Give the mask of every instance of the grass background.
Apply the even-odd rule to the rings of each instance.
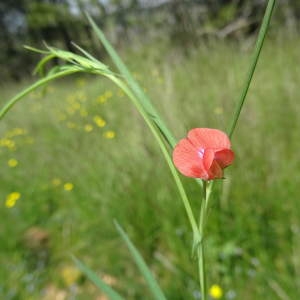
[[[151,299],[146,287],[127,250],[117,234],[112,222],[115,218],[123,226],[154,272],[168,299],[199,299],[196,261],[191,258],[191,234],[181,201],[164,160],[148,129],[127,98],[109,82],[101,78],[82,76],[58,81],[26,98],[11,110],[1,123],[0,132],[2,141],[16,128],[23,128],[27,133],[10,138],[15,142],[15,149],[0,146],[1,169],[0,194],[1,204],[0,251],[0,299],[54,299],[60,295],[66,299],[104,299],[99,292],[77,272],[70,258],[71,253],[83,261],[129,299]],[[218,284],[224,289],[224,299],[298,299],[300,295],[300,216],[299,197],[300,161],[299,154],[300,142],[299,95],[298,88],[300,80],[300,44],[298,40],[281,35],[266,42],[245,106],[232,141],[237,160],[226,172],[226,180],[216,183],[206,236],[208,285]],[[178,139],[192,127],[211,127],[225,130],[230,123],[250,59],[251,45],[246,43],[218,42],[209,41],[185,55],[163,43],[145,45],[121,53],[127,64],[150,97]],[[191,180],[183,178],[195,210],[200,206],[200,188]],[[2,84],[1,104],[29,83],[23,82],[19,84]],[[15,191],[22,193],[14,208],[4,207],[7,194]],[[92,119],[98,115],[106,121],[105,127],[98,127]],[[18,159],[18,165],[12,169],[7,163],[10,158]],[[68,181],[75,186],[71,191],[65,191],[63,187]],[[115,131],[115,138],[106,138],[106,131]]]

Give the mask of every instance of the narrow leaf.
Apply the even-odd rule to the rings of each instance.
[[[39,73],[40,75],[44,75],[44,68],[47,63],[54,58],[55,58],[55,55],[54,54],[50,54],[41,59],[35,68],[33,73],[35,74]]]
[[[117,292],[108,285],[94,272],[80,261],[76,258],[73,255],[72,258],[76,265],[82,272],[82,273],[86,275],[90,281],[91,281],[104,293],[112,300],[124,300],[124,298],[120,296]]]
[[[277,0],[269,0],[266,9],[260,30],[258,36],[256,43],[255,49],[253,54],[251,62],[245,83],[244,87],[242,91],[241,95],[236,107],[228,133],[229,137],[232,137],[234,131],[247,95],[250,86],[256,67],[264,42],[265,38],[270,22],[276,1]]]
[[[120,235],[126,244],[137,265],[139,269],[146,281],[155,299],[160,300],[166,300],[166,298],[163,293],[148,267],[147,266],[141,255],[140,255],[138,251],[130,240],[128,236],[118,223],[115,220],[115,225]]]
[[[109,67],[102,63],[98,61],[91,60],[87,58],[68,51],[58,49],[53,47],[47,46],[47,47],[51,53],[57,56],[57,57],[72,63],[76,63],[82,66],[87,69],[92,69],[107,70],[110,68]]]
[[[74,47],[76,48],[88,58],[91,60],[95,62],[101,62],[98,60],[93,56],[81,47],[74,42],[71,42]]]
[[[8,101],[0,111],[0,121],[4,116],[17,102],[36,89],[42,86],[55,79],[69,75],[73,74],[80,71],[72,67],[58,73],[53,74],[39,80],[19,93]]]
[[[29,45],[24,45],[24,48],[31,51],[42,54],[49,54],[49,52],[45,50],[41,50],[34,47],[28,46]]]
[[[169,145],[173,148],[176,144],[176,140],[164,123],[153,106],[150,100],[136,81],[128,69],[112,46],[106,38],[102,31],[99,28],[90,16],[87,13],[87,17],[95,33],[106,49],[116,66],[120,72],[124,77],[130,87],[141,103],[148,114],[162,133]]]

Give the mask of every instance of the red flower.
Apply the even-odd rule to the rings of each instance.
[[[223,169],[231,164],[234,159],[234,152],[230,150],[231,146],[230,140],[226,134],[220,130],[207,128],[196,128],[189,131],[187,138],[182,139],[175,147],[173,154],[173,161],[175,165],[182,174],[189,177],[200,178],[204,180],[210,180],[218,178],[223,178]]]

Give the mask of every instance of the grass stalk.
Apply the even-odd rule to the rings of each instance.
[[[206,294],[206,280],[205,265],[204,244],[204,227],[206,214],[207,200],[208,193],[207,192],[207,182],[203,180],[203,191],[199,220],[199,233],[201,237],[201,241],[198,247],[198,252],[197,250],[198,257],[199,279],[201,295],[201,300],[205,300],[207,299]]]
[[[76,73],[80,71],[73,68],[70,68],[70,69],[53,74],[39,80],[25,89],[19,93],[14,97],[8,101],[0,111],[0,121],[8,111],[20,100],[24,97],[29,94],[36,89],[42,86],[55,79],[66,76]]]
[[[116,77],[112,75],[103,75],[107,77],[123,90],[136,107],[139,112],[148,126],[154,137],[159,145],[159,146],[168,165],[173,177],[177,187],[180,195],[190,223],[193,233],[193,249],[201,242],[201,236],[199,232],[195,218],[188,198],[183,185],[180,179],[177,171],[174,166],[168,150],[160,135],[161,133],[151,120],[141,104],[138,100],[133,93],[124,82],[120,80]]]
[[[253,76],[263,45],[273,12],[276,0],[269,0],[264,16],[260,30],[258,36],[254,52],[252,57],[250,66],[242,92],[242,93],[236,107],[232,121],[230,126],[228,132],[229,137],[231,138],[235,129],[243,106],[250,86]]]

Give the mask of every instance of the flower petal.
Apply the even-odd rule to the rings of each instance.
[[[217,149],[228,149],[232,146],[228,137],[225,133],[221,131],[216,129],[206,128],[196,128],[191,130],[190,130],[188,134],[188,138],[195,147],[199,149],[203,148],[204,149],[210,148]]]
[[[216,151],[215,154],[215,160],[217,161],[221,168],[224,168],[228,166],[233,163],[234,157],[234,152],[232,150],[228,149],[222,149],[224,150]]]
[[[204,168],[202,160],[198,153],[197,149],[194,146],[188,139],[181,139],[176,146],[173,152],[173,160],[174,164],[182,174],[189,177],[207,179],[208,175]]]
[[[215,156],[215,151],[211,149],[205,149],[203,157],[203,165],[206,171],[207,169],[207,172],[210,168],[214,160]]]
[[[214,160],[211,165],[210,169],[208,171],[209,177],[208,179],[210,180],[219,178],[223,178],[223,171],[220,165]]]

